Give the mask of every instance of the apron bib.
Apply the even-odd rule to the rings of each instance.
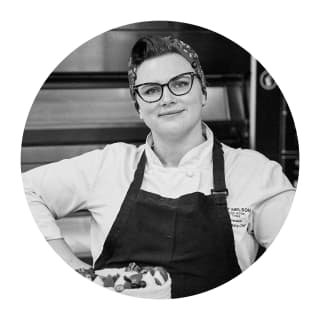
[[[233,232],[226,201],[227,191],[225,184],[223,151],[219,141],[215,140],[213,150],[213,175],[214,187],[209,195],[205,195],[199,192],[184,195],[176,199],[167,198],[140,189],[143,178],[146,160],[145,151],[141,157],[132,182],[116,219],[104,244],[103,249],[94,266],[95,270],[106,268],[122,267],[133,261],[139,265],[163,266],[169,272],[172,279],[172,298],[184,297],[210,290],[232,279],[241,273],[235,252]]]

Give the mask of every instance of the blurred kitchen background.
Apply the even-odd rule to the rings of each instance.
[[[139,37],[146,35],[174,35],[192,46],[198,54],[208,83],[208,102],[204,110],[204,119],[221,141],[233,147],[252,148],[281,164],[286,175],[295,186],[298,180],[299,158],[298,141],[292,116],[287,104],[279,88],[263,66],[247,52],[236,44],[220,35],[208,30],[192,25],[174,22],[162,22],[158,21],[133,24],[111,30],[83,44],[62,61],[46,80],[34,101],[26,123],[22,144],[21,163],[23,172],[38,166],[65,158],[69,158],[97,148],[103,148],[106,144],[119,141],[137,144],[143,143],[149,130],[139,118],[129,94],[127,75],[128,60],[132,46]],[[71,243],[78,251],[84,250],[79,243]],[[66,227],[69,233],[75,232],[74,224]],[[77,232],[81,232],[85,225],[80,223]]]

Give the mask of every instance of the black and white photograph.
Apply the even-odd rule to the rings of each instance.
[[[319,258],[318,251],[319,216],[317,207],[318,191],[318,76],[320,71],[319,22],[316,2],[201,1],[196,2],[102,1],[18,1],[2,3],[1,36],[1,181],[2,209],[1,232],[2,274],[1,289],[2,297],[1,318],[6,319],[149,319],[157,320],[170,319],[318,319]]]
[[[249,52],[220,34],[195,25],[171,21],[146,21],[114,28],[81,45],[63,60],[46,79],[35,99],[27,119],[22,141],[21,166],[25,194],[33,217],[48,244],[71,268],[97,285],[134,297],[157,299],[183,298],[209,291],[222,285],[243,273],[262,256],[277,237],[289,213],[298,182],[299,152],[296,130],[288,104],[272,75]]]

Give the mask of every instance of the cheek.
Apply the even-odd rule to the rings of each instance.
[[[139,103],[140,108],[139,109],[139,115],[140,119],[144,120],[149,118],[155,113],[154,109],[156,108],[151,104],[146,105],[145,103]]]
[[[202,91],[201,86],[197,83],[196,82],[195,86],[191,92],[190,96],[189,97],[189,102],[192,106],[197,107],[199,107],[198,106],[202,108],[202,107],[205,102],[205,97]]]
[[[198,110],[202,109],[203,101],[203,95],[196,94],[191,96],[190,97],[187,101],[184,102],[187,104],[193,109],[193,111],[197,112]]]

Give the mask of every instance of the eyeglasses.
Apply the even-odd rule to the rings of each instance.
[[[145,83],[134,86],[134,89],[142,100],[148,103],[158,102],[163,96],[163,89],[166,85],[169,90],[173,95],[178,96],[186,95],[191,90],[195,76],[199,76],[193,72],[187,72],[174,77],[164,84],[154,83]]]

